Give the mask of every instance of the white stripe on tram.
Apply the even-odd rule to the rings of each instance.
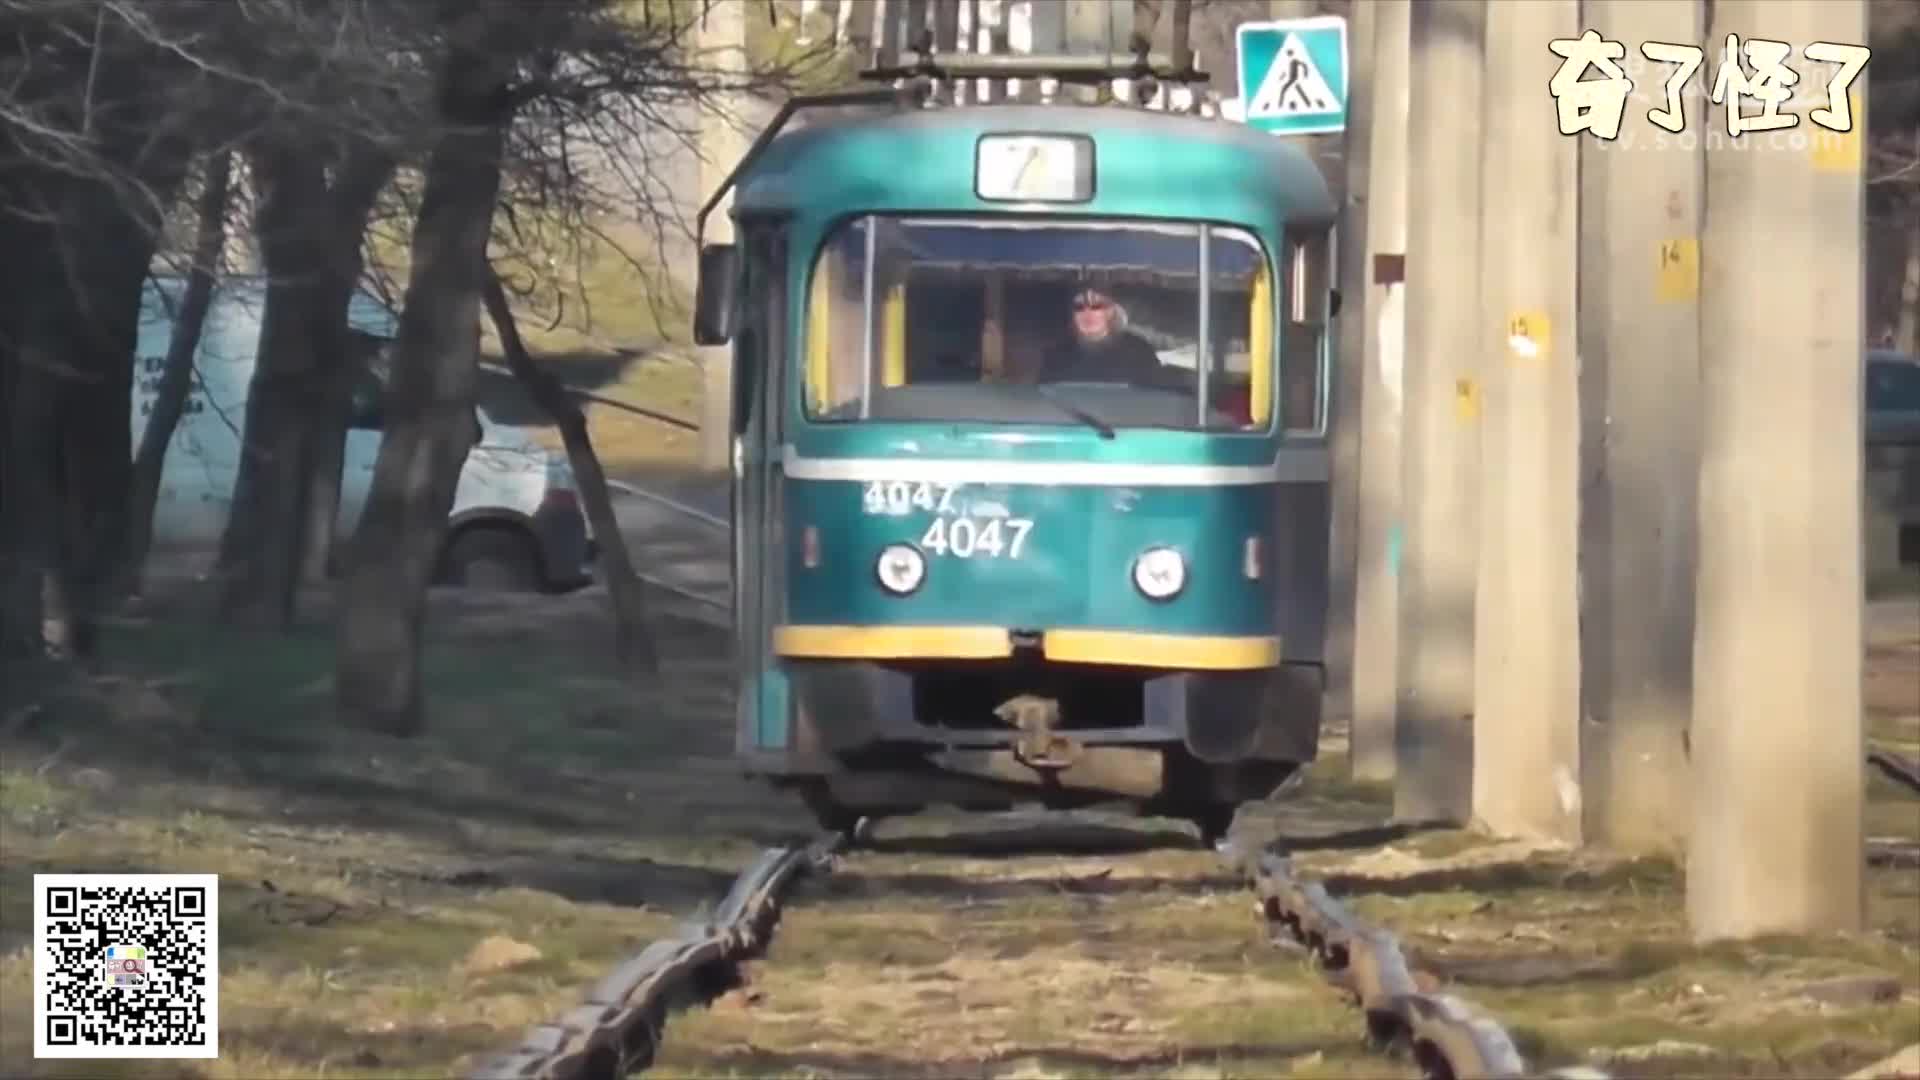
[[[1012,461],[993,459],[934,459],[914,457],[864,458],[803,457],[791,443],[782,448],[782,465],[788,477],[807,480],[924,482],[942,484],[1000,484],[1046,486],[1218,487],[1281,483],[1303,484],[1328,483],[1331,471],[1329,451],[1323,448],[1282,448],[1270,464],[1253,466]]]

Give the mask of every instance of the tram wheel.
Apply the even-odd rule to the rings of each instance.
[[[862,844],[871,838],[873,826],[872,818],[834,800],[823,781],[813,781],[801,787],[802,800],[822,830],[840,833],[850,847]]]
[[[1237,815],[1238,805],[1231,803],[1218,803],[1205,806],[1195,811],[1190,818],[1198,829],[1201,847],[1214,850],[1227,835]]]

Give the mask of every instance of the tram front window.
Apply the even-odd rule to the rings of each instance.
[[[1263,248],[1250,233],[1228,227],[1122,221],[867,217],[847,221],[831,234],[816,259],[810,287],[804,356],[807,413],[819,421],[967,421],[1054,424],[1085,422],[1100,428],[1267,429],[1269,411],[1251,400],[1270,380],[1251,378],[1255,352],[1272,357],[1273,300]],[[1292,364],[1317,382],[1317,354]]]

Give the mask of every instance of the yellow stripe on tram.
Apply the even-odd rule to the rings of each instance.
[[[1208,636],[1101,630],[1063,629],[1046,632],[1042,640],[1044,656],[1051,660],[1180,669],[1213,670],[1243,670],[1269,668],[1279,663],[1282,653],[1281,639],[1276,636]]]
[[[1275,666],[1282,657],[1282,642],[1278,636],[1206,636],[1106,630],[1056,629],[1041,634],[1043,656],[1054,661],[1197,670],[1254,670]],[[773,652],[792,658],[836,659],[1000,659],[1014,654],[1010,629],[996,626],[870,626],[786,625],[773,630]]]
[[[778,655],[797,658],[879,659],[991,659],[1011,656],[1014,649],[1006,627],[980,626],[862,626],[790,625],[776,627],[773,632],[773,650]]]

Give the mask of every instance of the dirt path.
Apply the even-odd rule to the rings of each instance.
[[[322,624],[282,638],[228,636],[194,626],[190,604],[164,602],[111,633],[112,671],[0,731],[0,1072],[33,1076],[445,1076],[575,1002],[586,986],[681,917],[716,899],[757,847],[806,831],[796,805],[741,780],[728,758],[732,730],[724,644],[707,627],[674,621],[664,631],[669,677],[637,688],[607,669],[604,611],[591,596],[509,601],[435,597],[431,735],[406,743],[339,732],[327,718],[330,641]],[[1355,1015],[1297,960],[1266,945],[1248,895],[1175,823],[1088,813],[1064,817],[935,815],[882,825],[878,846],[801,892],[749,988],[671,1022],[657,1075],[850,1076],[1381,1076],[1382,1064],[1359,1051]],[[1243,828],[1294,838],[1302,863],[1402,937],[1453,988],[1504,1018],[1534,1060],[1555,1063],[1625,1054],[1632,1074],[1841,1075],[1920,1036],[1920,868],[1876,868],[1871,934],[1701,949],[1686,943],[1675,869],[1527,850],[1456,832],[1401,837],[1381,828],[1383,793],[1338,782],[1344,763],[1331,756],[1295,801],[1245,816]],[[30,875],[113,869],[221,873],[223,1053],[219,1062],[69,1066],[31,1061]],[[1920,738],[1905,675],[1920,677],[1920,635],[1896,627],[1875,639],[1874,729],[1887,739]],[[1917,804],[1874,780],[1874,832],[1920,840]]]

